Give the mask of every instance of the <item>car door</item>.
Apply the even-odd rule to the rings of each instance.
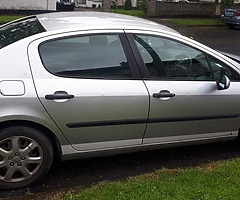
[[[128,36],[133,48],[138,49],[139,53],[135,53],[139,61],[139,65],[147,71],[141,71],[145,76],[144,81],[148,89],[150,97],[150,107],[148,123],[143,144],[178,142],[182,141],[202,140],[211,138],[228,137],[232,134],[236,134],[238,130],[236,124],[239,119],[240,109],[238,105],[240,96],[237,88],[239,88],[239,74],[232,69],[223,62],[216,58],[196,48],[175,39],[171,39],[167,37],[151,35],[152,34],[134,34],[134,36]],[[219,79],[221,69],[223,69],[225,73],[232,81],[230,88],[226,90],[217,90],[215,79]]]
[[[139,145],[141,144],[143,135],[146,127],[146,123],[148,112],[149,99],[147,90],[143,82],[140,78],[139,72],[134,61],[125,36],[124,34],[114,31],[107,34],[102,32],[94,32],[75,33],[70,36],[67,34],[50,36],[31,43],[28,50],[30,63],[33,74],[34,82],[39,99],[46,110],[58,126],[75,149],[83,151]]]

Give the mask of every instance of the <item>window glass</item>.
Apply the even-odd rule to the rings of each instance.
[[[236,72],[224,63],[215,58],[211,56],[209,56],[209,60],[211,67],[213,73],[216,80],[218,80],[221,74],[222,73],[226,75],[227,75],[230,80],[240,80],[240,78],[237,72]]]
[[[31,18],[27,18],[20,20],[16,21],[1,27],[0,30],[0,49],[13,43],[18,41],[22,39],[38,33],[44,32],[45,30],[36,17],[29,17]]]
[[[39,49],[43,64],[48,71],[54,74],[59,76],[74,77],[97,78],[128,78],[132,77],[130,69],[122,46],[118,35],[92,35],[88,36],[84,36],[71,38],[66,38],[47,42],[40,45]]]
[[[187,80],[213,80],[214,78],[211,72],[206,56],[202,52],[176,41],[171,40],[164,38],[152,36],[142,35],[135,35],[135,39],[138,49],[139,49],[150,76],[151,78],[160,79]]]

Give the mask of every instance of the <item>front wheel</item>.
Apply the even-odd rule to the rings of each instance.
[[[35,129],[28,127],[18,126],[3,129],[0,133],[0,189],[9,189],[25,187],[35,182],[45,175],[49,169],[52,163],[53,157],[53,149],[51,144],[48,138],[39,131]]]

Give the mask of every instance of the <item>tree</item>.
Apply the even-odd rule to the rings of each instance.
[[[105,12],[109,12],[110,10],[111,0],[102,0],[102,10]]]
[[[221,12],[226,8],[231,8],[233,6],[234,2],[234,0],[222,0],[221,3]]]

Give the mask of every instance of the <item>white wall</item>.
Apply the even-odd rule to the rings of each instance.
[[[23,10],[56,10],[56,0],[0,0],[0,9],[14,9]]]
[[[97,5],[95,6],[98,7],[100,5],[102,8],[102,1],[92,0],[86,0],[86,7],[92,7],[93,4]]]

